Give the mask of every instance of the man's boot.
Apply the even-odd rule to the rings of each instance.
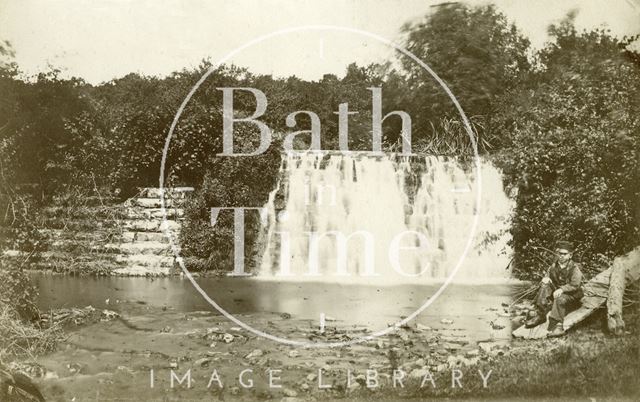
[[[549,318],[548,334],[546,335],[549,337],[560,337],[565,335],[565,332],[563,327],[563,323],[559,321],[552,318]]]
[[[525,323],[525,327],[528,328],[533,328],[537,326],[546,322],[546,316],[542,313],[539,311],[537,311],[534,317],[530,319]]]

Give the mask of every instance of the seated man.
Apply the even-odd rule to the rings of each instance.
[[[566,241],[559,241],[556,245],[557,261],[549,268],[546,276],[542,279],[541,286],[535,301],[537,312],[536,316],[526,322],[526,327],[531,328],[545,322],[547,314],[550,310],[548,328],[550,337],[564,336],[563,320],[566,314],[579,306],[583,294],[581,286],[583,277],[579,264],[572,261],[573,244]]]

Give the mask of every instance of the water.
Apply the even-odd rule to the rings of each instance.
[[[219,304],[231,314],[258,315],[262,313],[289,313],[296,319],[319,320],[320,313],[348,324],[365,326],[375,331],[383,329],[415,311],[429,297],[438,289],[439,285],[402,285],[386,286],[344,285],[335,283],[289,282],[262,281],[251,278],[197,278],[199,285]],[[128,302],[135,302],[153,307],[166,307],[171,310],[184,312],[211,311],[218,314],[195,290],[188,280],[176,277],[169,278],[79,277],[35,274],[32,278],[40,293],[39,304],[42,309],[66,307],[82,307],[90,305],[100,309],[106,308],[121,311]],[[506,340],[510,338],[510,322],[504,313],[503,303],[510,303],[517,284],[469,285],[454,284],[448,287],[439,298],[413,321],[435,328],[455,330],[475,340],[492,338]],[[497,332],[489,325],[491,321],[505,327]],[[451,319],[455,324],[442,324],[441,319]]]
[[[454,273],[453,281],[466,283],[499,282],[509,278],[508,216],[514,206],[503,190],[500,172],[489,162],[481,161],[482,187],[479,182],[473,165],[465,168],[457,159],[437,156],[403,157],[393,154],[375,155],[360,153],[344,154],[332,152],[284,155],[277,187],[271,194],[267,203],[268,219],[260,276],[279,280],[370,283],[377,284],[426,283],[442,281]],[[478,210],[476,199],[480,191],[481,201]]]

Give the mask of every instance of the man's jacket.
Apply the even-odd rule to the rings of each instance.
[[[547,276],[551,279],[554,289],[562,289],[564,293],[577,298],[582,298],[583,295],[582,288],[583,275],[580,269],[580,265],[570,260],[563,270],[558,263],[559,262],[554,263],[548,270]]]

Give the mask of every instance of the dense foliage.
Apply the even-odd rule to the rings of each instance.
[[[505,99],[501,114],[495,117],[496,129],[511,133],[510,142],[501,156],[508,183],[518,188],[517,203],[511,229],[516,256],[516,266],[521,276],[534,277],[544,268],[541,259],[542,247],[551,248],[556,239],[570,239],[578,244],[578,253],[588,271],[593,274],[609,266],[613,257],[625,253],[638,244],[639,235],[640,163],[640,68],[636,54],[625,50],[628,42],[613,38],[604,30],[578,33],[569,18],[562,23],[549,29],[554,40],[538,54],[542,68],[531,73],[526,85],[510,93]]]

